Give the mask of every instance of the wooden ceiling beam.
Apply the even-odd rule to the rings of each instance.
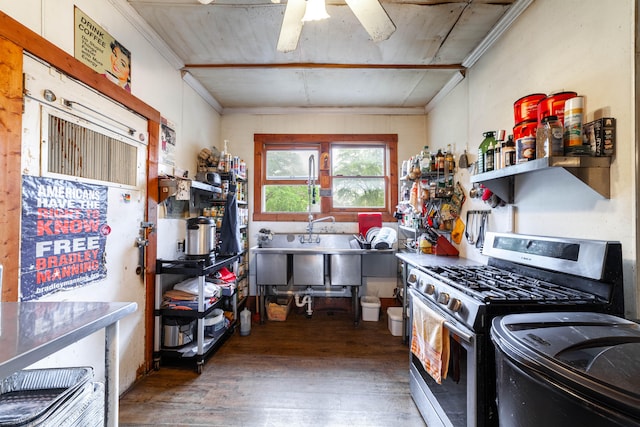
[[[195,69],[201,69],[205,68],[209,69],[224,68],[288,68],[343,69],[388,69],[397,70],[406,69],[429,70],[443,70],[466,71],[466,68],[460,64],[354,64],[332,63],[244,63],[240,64],[185,64],[182,70]]]

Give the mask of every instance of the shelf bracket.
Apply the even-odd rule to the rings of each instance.
[[[574,168],[564,167],[565,170],[577,178],[593,190],[608,200],[610,197],[610,168],[598,167]]]
[[[482,182],[483,185],[488,188],[502,200],[508,204],[514,204],[514,186],[515,188],[514,180],[515,182],[514,176],[509,176],[503,178],[497,179],[493,179]]]

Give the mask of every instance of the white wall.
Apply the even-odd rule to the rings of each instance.
[[[557,170],[520,176],[516,179],[514,232],[621,241],[623,250],[626,310],[627,316],[637,318],[636,251],[636,176],[634,54],[635,2],[631,0],[604,2],[596,0],[536,0],[520,17],[509,30],[467,73],[466,79],[439,105],[427,116],[427,136],[430,141],[466,140],[473,162],[484,131],[504,129],[510,134],[514,124],[513,103],[522,96],[540,92],[549,94],[570,89],[586,97],[586,122],[596,117],[611,116],[617,119],[616,154],[611,165],[611,199],[603,198],[576,179]],[[489,229],[500,231],[509,220],[510,211],[506,208],[493,209]],[[482,259],[478,251],[464,243],[460,252],[469,258]],[[488,205],[476,200],[468,200],[465,209],[489,209]],[[461,176],[466,189],[471,187],[466,170]]]
[[[132,94],[157,110],[176,125],[177,139],[175,158],[177,167],[189,171],[192,178],[195,174],[197,154],[203,147],[217,145],[220,132],[220,116],[182,80],[180,72],[155,49],[135,26],[114,7],[114,3],[122,3],[127,7],[125,0],[58,0],[54,1],[38,0],[0,0],[0,10],[70,54],[74,54],[74,4],[132,51]],[[143,350],[145,337],[144,322],[145,305],[144,288],[140,283],[127,283],[115,282],[92,285],[76,290],[56,293],[46,300],[71,300],[134,301],[138,303],[138,312],[124,319],[120,325],[120,390],[125,390],[132,385],[140,368],[144,362]],[[69,366],[68,363],[96,366],[98,377],[103,370],[103,339],[97,334],[41,362],[40,366]],[[175,235],[171,241],[183,236],[184,229],[178,221],[149,219],[158,223],[159,249],[160,256],[167,252],[168,246],[162,244],[160,231],[166,230],[167,234]],[[133,245],[136,235],[123,237],[124,245]],[[111,251],[110,269],[118,269]],[[129,251],[136,259],[132,263],[137,264],[137,251]],[[117,205],[116,201],[109,201],[110,205]],[[111,224],[114,229],[118,228],[117,224]]]

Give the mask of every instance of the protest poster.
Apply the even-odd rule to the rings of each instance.
[[[51,178],[23,175],[20,265],[20,299],[24,301],[33,300],[54,292],[76,288],[106,278],[106,265],[105,254],[106,240],[110,230],[107,221],[107,187],[98,185]]]

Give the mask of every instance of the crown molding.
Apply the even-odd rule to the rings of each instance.
[[[131,5],[124,0],[107,0],[112,4],[115,9],[119,11],[140,34],[153,46],[155,50],[163,56],[177,71],[184,67],[184,63],[178,56],[137,12]]]

